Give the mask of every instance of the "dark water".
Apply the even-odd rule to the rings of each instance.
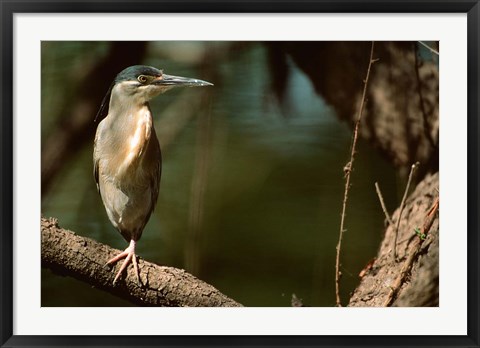
[[[307,77],[291,63],[292,77],[285,100],[280,106],[270,91],[264,46],[254,43],[217,66],[215,86],[206,92],[197,116],[186,124],[164,150],[162,181],[157,208],[146,227],[137,249],[138,255],[155,263],[186,269],[246,306],[289,306],[293,292],[307,306],[333,306],[335,302],[335,248],[337,243],[344,186],[343,169],[349,155],[351,136],[349,128],[337,120],[332,110],[315,94]],[[358,273],[375,254],[382,235],[384,218],[375,193],[374,182],[379,181],[388,207],[393,208],[397,199],[395,171],[367,144],[360,142],[354,168],[342,254],[342,298],[345,303],[358,281]],[[125,249],[126,243],[109,222],[92,177],[92,141],[59,174],[51,190],[42,201],[42,215],[57,217],[61,226],[116,248]],[[42,306],[127,306],[131,304],[73,279],[56,275],[47,270],[42,270]],[[152,105],[158,127],[162,119],[162,110],[179,98],[195,97],[196,90],[189,90],[187,94],[177,91],[158,97]],[[200,72],[186,65],[163,59],[161,64],[152,58],[146,63],[164,67],[166,73],[204,78]],[[42,105],[42,135],[47,134],[52,121],[46,116],[49,105],[55,109],[55,102],[46,96]],[[51,69],[41,77],[52,79],[61,72]],[[53,52],[66,43],[53,43],[47,48]],[[43,59],[52,59],[53,54],[43,49]]]

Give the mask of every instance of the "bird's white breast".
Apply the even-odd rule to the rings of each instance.
[[[133,135],[129,136],[126,140],[124,158],[118,169],[118,173],[119,175],[130,173],[133,171],[142,169],[138,162],[146,149],[151,135],[152,118],[148,107],[144,107],[135,114],[130,115],[131,121],[132,119],[131,125],[134,129]]]

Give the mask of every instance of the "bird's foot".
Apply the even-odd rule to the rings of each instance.
[[[121,253],[111,259],[107,263],[107,265],[111,265],[124,258],[125,259],[120,269],[117,273],[114,279],[113,283],[114,285],[122,273],[127,267],[130,262],[132,262],[134,267],[135,272],[137,279],[139,285],[141,285],[138,266],[136,257],[135,252],[135,241],[131,239],[130,245]]]

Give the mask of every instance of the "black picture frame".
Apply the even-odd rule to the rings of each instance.
[[[1,41],[1,71],[2,91],[0,99],[2,112],[0,132],[2,169],[0,174],[1,220],[0,242],[1,274],[0,342],[2,347],[35,346],[162,346],[295,346],[370,346],[423,347],[432,346],[479,347],[479,262],[478,251],[480,247],[478,235],[479,227],[478,207],[479,189],[478,181],[479,175],[479,102],[479,23],[480,5],[478,1],[452,0],[428,1],[396,1],[374,0],[367,1],[319,0],[236,1],[223,2],[214,0],[190,1],[68,1],[44,0],[34,1],[0,0],[2,36]],[[464,336],[23,336],[13,335],[13,232],[13,183],[15,179],[13,167],[13,17],[17,13],[140,13],[144,12],[179,13],[256,13],[306,13],[468,13],[468,197],[468,333]]]

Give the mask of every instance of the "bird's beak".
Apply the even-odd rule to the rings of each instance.
[[[177,76],[164,74],[157,79],[152,83],[159,86],[182,87],[194,87],[209,86],[213,86],[213,84],[209,82],[197,79]]]

